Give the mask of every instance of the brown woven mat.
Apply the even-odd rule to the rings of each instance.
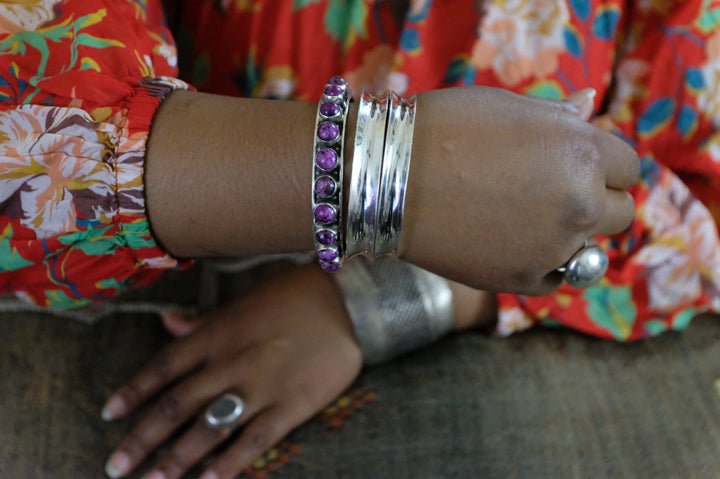
[[[403,478],[720,478],[720,396],[715,386],[720,376],[720,322],[714,317],[697,318],[687,331],[629,345],[596,340],[562,330],[538,330],[502,341],[474,333],[453,337],[389,364],[364,372],[356,386],[375,401],[357,405],[339,428],[328,427],[328,421],[313,420],[292,434],[279,450],[285,460],[252,470],[249,477],[334,479]],[[4,314],[0,318],[0,479],[100,479],[105,458],[132,424],[131,420],[109,425],[102,423],[98,413],[108,393],[132,375],[168,339],[155,319],[149,316],[112,316],[92,325],[36,314]]]

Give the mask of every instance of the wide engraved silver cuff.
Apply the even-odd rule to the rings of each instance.
[[[369,365],[381,363],[403,353],[431,343],[443,336],[450,330],[453,322],[452,293],[445,279],[405,262],[385,257],[377,259],[373,262],[361,257],[355,261],[346,263],[342,270],[334,276],[343,293],[346,307],[352,319],[356,334],[362,350],[364,363]]]

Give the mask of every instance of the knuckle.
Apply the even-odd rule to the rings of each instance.
[[[127,409],[132,409],[142,402],[142,398],[143,396],[136,381],[133,380],[118,390],[117,395],[125,402]]]
[[[601,219],[604,212],[604,207],[601,201],[598,201],[593,193],[588,191],[576,191],[568,194],[564,204],[564,209],[562,213],[562,224],[568,227],[573,231],[579,231],[592,229]]]
[[[174,394],[168,394],[159,401],[157,405],[157,413],[165,421],[173,423],[180,420],[180,402]]]
[[[150,449],[149,443],[139,431],[131,431],[118,449],[125,451],[132,457],[140,459],[146,456]]]
[[[245,433],[245,441],[248,446],[248,449],[257,454],[262,454],[267,448],[271,447],[270,432],[265,428],[254,427],[249,429]]]
[[[174,450],[171,450],[162,456],[157,465],[156,469],[164,472],[166,476],[175,477],[181,475],[189,466],[178,452]]]
[[[172,379],[174,368],[173,366],[175,354],[173,348],[167,348],[160,353],[155,360],[151,370],[151,374],[156,382],[163,383],[167,382]]]

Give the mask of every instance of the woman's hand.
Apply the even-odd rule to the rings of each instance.
[[[548,294],[562,284],[562,275],[556,271],[593,235],[618,233],[628,226],[634,214],[634,200],[626,190],[638,180],[639,163],[636,153],[622,140],[583,121],[573,104],[524,97],[502,90],[484,87],[463,87],[424,93],[419,96],[400,256],[414,264],[448,278],[479,289],[527,294]]]
[[[208,469],[201,479],[231,479],[290,431],[311,417],[346,389],[359,373],[363,360],[340,294],[331,278],[314,265],[283,272],[262,282],[242,299],[206,315],[195,330],[168,346],[151,363],[110,398],[103,412],[103,418],[110,419],[126,416],[147,401],[154,400],[154,406],[110,457],[106,470],[111,477],[120,477],[132,471],[184,424],[191,423],[190,427],[158,462],[146,477],[154,479],[176,479],[219,444],[228,439],[229,433],[209,428],[201,418],[207,406],[224,393],[231,392],[241,397],[246,404],[241,419],[241,432],[227,450]],[[175,332],[185,334],[180,325]]]

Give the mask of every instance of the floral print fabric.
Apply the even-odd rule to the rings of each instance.
[[[152,243],[142,204],[142,155],[153,108],[146,109],[145,124],[131,113],[144,76],[176,76],[177,63],[182,77],[201,90],[230,95],[317,101],[318,86],[337,73],[348,79],[354,92],[391,88],[404,95],[472,83],[493,86],[524,94],[559,99],[588,86],[597,89],[595,125],[628,140],[642,158],[642,180],[632,190],[637,206],[637,218],[624,234],[597,238],[610,256],[611,268],[601,285],[583,291],[565,287],[545,298],[501,294],[498,334],[503,335],[538,324],[563,325],[601,337],[632,340],[683,327],[699,312],[720,310],[720,243],[716,227],[720,212],[720,0],[413,0],[409,2],[358,0],[188,0],[170,3],[180,21],[173,26],[180,53],[179,63],[157,0],[0,2],[0,95],[5,110],[0,131],[5,133],[0,181],[1,289],[17,291],[42,304],[72,305],[109,296],[126,286],[151,280],[157,271],[175,264]],[[64,265],[79,272],[104,264],[115,265],[103,278],[74,279],[74,289],[55,279],[54,249],[64,241],[79,247],[105,241],[124,243],[104,250],[113,260],[87,252]],[[133,153],[138,174],[119,184],[111,179],[123,146]],[[135,218],[139,237],[115,226],[135,223],[121,218]],[[61,161],[50,165],[47,151],[52,151]],[[127,216],[112,204],[129,204]],[[43,141],[23,146],[32,135]]]
[[[188,87],[175,78],[173,42],[165,28],[147,22],[154,14],[139,2],[43,1],[0,3],[0,142],[0,289],[44,306],[73,307],[112,297],[127,287],[151,282],[165,269],[182,265],[158,248],[151,235],[144,207],[143,168],[145,144],[154,112],[171,89]],[[158,6],[154,18],[163,19]]]

